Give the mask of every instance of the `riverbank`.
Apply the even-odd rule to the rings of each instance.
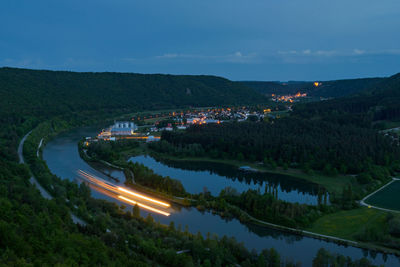
[[[371,210],[367,208],[355,208],[357,209],[343,210],[330,214],[325,215],[320,218],[310,227],[300,230],[295,229],[296,231],[305,232],[302,234],[319,238],[321,236],[337,238],[340,240],[352,243],[352,242],[356,242],[358,247],[375,249],[399,255],[399,251],[385,246],[385,242],[360,242],[359,238],[361,238],[365,231],[370,231],[366,228],[372,229],[374,227],[382,228],[386,223],[386,216],[393,210],[377,208],[385,212],[380,213],[379,220],[370,214]],[[164,157],[161,154],[161,159],[166,159],[174,161],[197,161],[218,163],[229,164],[237,168],[246,164],[259,171],[262,172],[274,173],[287,175],[291,171],[277,170],[273,171],[265,170],[265,167],[254,164],[235,161],[204,158],[186,158],[184,159],[170,156]],[[390,179],[389,181],[382,183],[378,189],[366,197],[366,198],[386,187],[386,186],[392,182]],[[338,177],[325,177],[327,179],[334,180]],[[152,153],[153,156],[160,156],[158,153]],[[294,229],[285,229],[288,231],[292,231]],[[375,215],[378,211],[372,211]],[[395,177],[393,181],[398,181]],[[303,179],[309,181],[311,179]],[[355,177],[348,177],[355,179]],[[335,222],[333,224],[328,222]],[[317,234],[319,237],[313,235]],[[271,226],[268,222],[267,225]],[[348,233],[344,235],[343,233]]]
[[[320,233],[320,234],[333,236],[349,240],[353,240],[357,242],[357,246],[370,249],[376,249],[388,253],[392,253],[400,257],[400,252],[396,249],[385,247],[386,242],[378,241],[371,242],[369,241],[357,241],[357,239],[362,239],[367,238],[365,235],[367,229],[381,229],[386,222],[388,213],[384,211],[363,207],[359,208],[350,210],[344,210],[331,214],[326,215],[317,220],[313,225],[314,226],[308,228],[307,231]]]
[[[318,222],[312,227],[307,229],[296,229],[261,221],[249,215],[252,223],[268,227],[295,234],[336,243],[341,245],[350,246],[371,250],[393,255],[400,256],[400,252],[397,250],[378,245],[371,243],[361,242],[354,240],[354,228],[358,228],[359,225],[352,220],[351,216],[341,216],[344,215],[341,212],[332,214],[332,216],[328,215],[324,216],[320,220],[326,223]],[[367,222],[369,218],[363,215],[361,216],[363,224]],[[336,224],[331,222],[338,222],[332,218],[340,218],[341,224]],[[352,228],[348,226],[349,219],[351,219]],[[347,233],[345,235],[341,234],[343,230]],[[355,212],[352,209],[350,213]],[[331,229],[335,229],[335,231],[331,231]],[[347,234],[349,233],[353,233],[353,235]]]
[[[239,209],[235,206],[233,210],[238,210],[240,215],[241,216],[234,216],[234,218],[239,218],[242,223],[248,223],[271,229],[275,229],[289,233],[300,235],[337,243],[343,245],[347,245],[361,248],[368,249],[390,254],[400,255],[398,251],[393,249],[388,248],[371,243],[359,242],[352,236],[348,236],[344,237],[339,235],[333,234],[329,234],[329,226],[325,228],[321,226],[320,228],[316,227],[312,227],[304,229],[298,229],[275,224],[260,220],[250,215],[243,210]],[[162,197],[162,193],[152,189],[135,184],[134,188],[140,191],[144,191],[147,193],[152,193],[156,197]],[[224,212],[216,210],[215,212],[211,209],[210,211],[218,214],[224,218]],[[196,201],[191,201],[191,206],[196,205]],[[311,229],[318,229],[318,231],[314,231]],[[243,165],[238,163],[236,166]],[[108,164],[115,165],[114,163],[110,163]],[[234,211],[231,215],[236,213]],[[326,217],[324,215],[321,219]],[[226,161],[222,162],[226,164]],[[347,219],[349,217],[343,217]]]
[[[199,231],[204,238],[216,234],[220,237],[227,236],[229,241],[232,236],[239,242],[243,243],[247,249],[260,251],[267,248],[276,248],[281,255],[286,255],[292,259],[298,259],[306,265],[311,265],[312,258],[320,247],[335,253],[338,253],[353,259],[359,259],[363,257],[367,257],[373,262],[378,265],[382,264],[390,266],[395,266],[399,262],[398,258],[392,255],[386,255],[378,253],[373,250],[363,250],[353,245],[344,246],[339,242],[320,241],[316,238],[311,238],[304,234],[293,234],[288,231],[276,230],[265,225],[260,225],[254,222],[248,223],[240,223],[240,221],[234,218],[222,217],[207,211],[200,211],[194,208],[182,208],[173,213],[168,217],[160,216],[141,210],[141,217],[145,217],[151,214],[158,225],[169,225],[173,223],[180,229],[186,229],[195,236]],[[78,142],[82,137],[95,135],[97,130],[84,128],[72,130],[57,136],[50,141],[44,142],[47,144],[43,148],[43,159],[51,173],[56,174],[53,179],[53,184],[58,184],[58,176],[64,184],[75,183],[76,170],[80,169],[91,172],[91,168],[80,157],[76,147]],[[104,202],[103,196],[98,196],[97,192],[93,192],[95,201],[89,201],[91,214],[95,216],[88,218],[88,222],[93,223],[94,218],[102,214],[103,207],[119,207],[117,211],[122,211],[122,207],[127,205],[122,205],[116,201],[116,206],[112,200]],[[75,203],[81,208],[77,202],[79,200],[69,197],[68,205],[72,205]],[[101,174],[102,179],[108,179]],[[34,138],[39,142],[41,138]],[[81,211],[85,212],[85,205]],[[75,189],[75,186],[67,188]],[[121,227],[117,223],[115,227]]]

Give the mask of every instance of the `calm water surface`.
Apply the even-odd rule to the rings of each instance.
[[[209,212],[200,212],[195,208],[183,209],[175,209],[169,217],[156,214],[152,214],[156,221],[167,224],[173,220],[176,226],[181,225],[183,230],[187,226],[190,232],[194,233],[201,232],[204,236],[208,233],[214,233],[220,236],[226,235],[244,243],[247,248],[252,249],[260,250],[274,247],[282,256],[292,260],[302,262],[302,266],[311,266],[312,260],[315,256],[319,248],[323,247],[327,250],[349,256],[354,259],[358,259],[364,256],[371,260],[374,264],[383,264],[386,266],[400,266],[400,261],[397,257],[380,253],[375,253],[352,247],[344,247],[332,242],[323,241],[311,238],[286,233],[276,230],[258,226],[241,224],[237,219],[225,220],[220,217]],[[51,171],[55,174],[64,179],[76,180],[78,183],[76,171],[80,169],[91,173],[115,183],[116,182],[102,173],[95,170],[80,158],[77,146],[77,142],[83,137],[96,135],[100,128],[80,128],[61,134],[47,144],[44,148],[43,153],[43,157]],[[241,187],[242,182],[238,179],[234,180],[222,176],[213,172],[202,170],[210,175],[219,175],[216,177],[212,176],[211,184],[206,186],[211,191],[215,182],[219,184],[218,180],[223,180],[226,185],[231,185],[232,180],[235,186],[238,186],[238,190],[245,190],[244,187],[254,186],[254,183]],[[103,171],[109,171],[111,175],[119,179],[123,183],[123,174],[119,171],[106,169]],[[281,183],[279,194],[283,195],[285,191],[291,192],[296,190],[303,194],[303,189],[298,188],[291,191]],[[97,198],[106,199],[117,202],[116,200],[103,195],[93,190],[92,195]],[[142,216],[147,216],[147,211],[141,211]],[[163,173],[159,173],[163,175],[170,175]],[[174,167],[167,168],[180,169]],[[306,194],[312,195],[312,192]]]
[[[262,194],[266,190],[276,188],[278,192],[278,198],[286,201],[302,203],[313,205],[318,204],[318,185],[305,181],[300,181],[290,176],[276,174],[247,171],[242,171],[231,165],[218,163],[208,162],[176,161],[168,160],[157,160],[149,156],[141,155],[129,159],[129,161],[140,163],[153,170],[157,174],[170,177],[181,181],[184,187],[188,192],[193,194],[200,193],[206,190],[216,197],[224,188],[231,187],[240,192],[246,191],[250,189],[260,190]],[[329,203],[329,198],[327,195],[327,203]]]

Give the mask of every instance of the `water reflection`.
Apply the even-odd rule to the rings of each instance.
[[[329,198],[328,194],[321,194],[324,190],[314,183],[300,180],[290,176],[260,172],[242,171],[231,165],[211,162],[181,161],[158,159],[148,156],[141,155],[129,159],[130,161],[140,163],[150,168],[157,174],[170,177],[181,181],[185,189],[190,193],[199,193],[206,189],[213,195],[218,195],[223,188],[230,187],[235,188],[239,193],[251,189],[258,190],[262,193],[266,191],[276,193],[278,198],[289,202],[315,205],[319,202],[329,204]]]
[[[242,242],[249,249],[256,249],[257,251],[274,247],[282,256],[295,262],[299,261],[302,262],[302,266],[312,266],[312,260],[315,256],[319,248],[323,247],[331,252],[349,256],[353,259],[359,259],[365,256],[375,264],[383,264],[386,266],[400,266],[400,261],[396,256],[373,252],[353,247],[346,247],[334,243],[282,232],[274,229],[270,229],[250,224],[246,225],[241,223],[236,219],[223,219],[219,216],[208,212],[201,212],[194,208],[182,208],[174,206],[170,216],[165,216],[142,210],[140,212],[142,216],[152,215],[156,221],[164,224],[168,224],[173,221],[176,226],[181,225],[183,230],[186,225],[189,231],[195,234],[199,232],[205,236],[209,233],[216,233],[221,237],[225,235],[229,237],[233,236],[238,242]],[[107,180],[109,178],[105,175],[96,171],[80,158],[77,147],[77,143],[82,137],[95,135],[100,128],[78,128],[61,134],[47,144],[44,148],[43,153],[43,157],[52,173],[53,173],[64,179],[69,179],[73,180],[77,177],[76,172],[79,168]],[[126,206],[127,204],[105,195],[93,189],[92,194],[93,197],[115,202]],[[213,176],[210,184],[222,182],[224,187],[235,181],[225,177],[217,176]],[[132,205],[128,205],[128,209],[132,209]],[[194,171],[189,173],[193,176]],[[284,193],[280,193],[281,198]],[[238,184],[244,184],[238,181]],[[218,175],[214,173],[211,175]]]

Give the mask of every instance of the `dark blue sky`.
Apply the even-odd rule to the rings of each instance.
[[[126,0],[74,0],[24,1],[14,0],[0,2],[0,66],[7,66],[42,69],[84,71],[108,71],[150,73],[195,74],[212,74],[226,77],[233,80],[320,80],[361,77],[386,76],[400,72],[400,0],[394,0],[251,0],[148,0],[144,1]]]

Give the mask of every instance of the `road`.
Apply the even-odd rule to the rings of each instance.
[[[366,200],[373,195],[382,190],[394,182],[400,180],[399,178],[396,178],[392,177],[392,181],[386,184],[370,194],[363,198],[360,202],[360,204],[369,208],[372,208],[384,211],[391,212],[400,213],[400,211],[388,209],[382,208],[365,203]]]
[[[39,146],[38,144],[37,154],[38,159],[39,157],[39,152],[41,147],[43,143],[43,137],[40,141]]]
[[[23,145],[26,139],[30,134],[33,131],[31,131],[27,133],[22,139],[19,144],[18,151],[19,158],[19,162],[20,164],[24,164],[25,162],[23,156]]]
[[[35,185],[40,192],[43,197],[50,200],[52,197],[39,183],[34,176],[31,176],[29,180],[31,183],[31,184]],[[24,164],[25,164],[25,161],[23,155],[23,146],[26,139],[30,134],[33,131],[30,131],[24,136],[19,145],[18,149],[19,163]]]
[[[32,184],[36,186],[42,196],[46,199],[50,200],[53,198],[40,184],[34,176],[31,176],[29,180]],[[19,144],[18,149],[19,163],[21,164],[25,164],[25,161],[23,155],[23,146],[26,139],[30,134],[33,131],[30,131],[23,137]],[[70,212],[72,221],[76,224],[81,224],[79,225],[85,226],[87,222],[85,222],[72,213],[71,214]],[[39,146],[38,145],[37,155],[43,140],[44,139],[42,139]]]

